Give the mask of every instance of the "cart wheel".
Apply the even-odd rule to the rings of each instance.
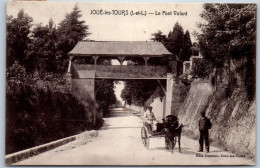
[[[145,134],[144,139],[144,145],[147,149],[148,151],[149,147],[150,139],[148,132],[148,129],[146,127],[142,127],[144,128],[144,136]]]
[[[148,135],[146,138],[146,146],[147,150],[149,150],[150,138]]]
[[[146,139],[147,135],[146,131],[144,127],[142,127],[141,132],[141,137],[143,145],[146,146]]]

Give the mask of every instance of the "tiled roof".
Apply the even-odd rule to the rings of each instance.
[[[110,41],[104,42],[87,42],[81,41],[83,42],[78,42],[76,46],[68,54],[72,56],[74,55],[81,56],[101,55],[104,56],[119,56],[117,55],[124,56],[145,56],[158,57],[162,57],[166,55],[171,55],[171,53],[166,49],[162,43],[158,42],[152,42],[132,41],[111,42]]]

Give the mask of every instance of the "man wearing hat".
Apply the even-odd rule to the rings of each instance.
[[[201,112],[201,116],[199,120],[199,126],[200,136],[199,143],[200,147],[198,152],[203,152],[203,145],[205,139],[205,144],[206,152],[209,153],[209,131],[207,130],[211,129],[212,125],[210,121],[210,119],[205,116],[205,110]]]

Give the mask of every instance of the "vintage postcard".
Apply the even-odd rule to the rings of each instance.
[[[6,101],[5,162],[7,166],[14,165],[24,166],[33,165],[96,166],[158,166],[189,165],[255,165],[256,145],[256,35],[257,5],[249,3],[200,3],[132,2],[76,2],[10,1],[6,3]]]

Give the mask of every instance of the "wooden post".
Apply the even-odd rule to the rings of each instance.
[[[122,65],[125,58],[126,57],[118,57],[120,64],[121,65]]]
[[[148,61],[150,57],[143,57],[143,58],[145,62],[145,66],[147,66],[148,65]]]
[[[74,57],[75,56],[70,56],[69,58],[69,62],[68,69],[67,73],[70,73],[71,72],[71,68],[72,60]]]
[[[94,60],[95,64],[96,65],[97,65],[97,61],[99,57],[100,56],[92,56]]]

